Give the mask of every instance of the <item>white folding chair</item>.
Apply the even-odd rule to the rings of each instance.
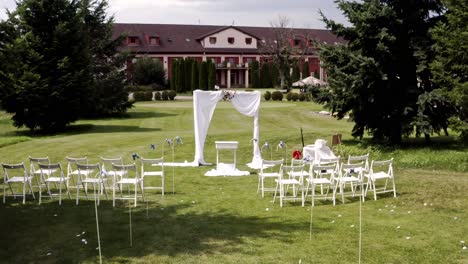
[[[348,156],[348,164],[358,164],[361,162],[363,162],[364,166],[363,164],[362,168],[358,168],[356,169],[362,170],[363,173],[368,173],[369,169],[369,154],[364,154],[366,155],[356,156]]]
[[[161,186],[150,186],[147,184],[143,184],[145,190],[152,189],[161,190],[162,194],[163,197],[164,195],[164,185],[165,187],[164,180],[165,180],[164,175],[164,158],[150,159],[146,159],[142,157],[140,158],[141,162],[141,175],[143,182],[149,177],[157,177],[161,178]]]
[[[50,161],[48,157],[38,157],[36,158],[29,156],[30,166],[30,176],[34,177],[37,176],[36,179],[38,186],[34,186],[37,187],[39,187],[39,183],[44,182],[40,179],[41,175],[41,170],[40,170],[38,165],[39,163],[46,164],[50,164]],[[51,170],[49,171],[45,169],[44,168],[43,172],[48,175],[49,175],[54,172],[55,172],[55,170]]]
[[[114,180],[114,176],[118,176],[119,179],[123,177],[126,173],[125,171],[118,171],[113,170],[113,164],[119,165],[123,165],[123,161],[122,157],[113,158],[109,158],[101,157],[102,164],[101,169],[102,169],[103,177],[109,179],[109,181],[113,181]],[[112,182],[111,185],[113,184]]]
[[[87,164],[88,162],[87,157],[83,157],[75,158],[66,156],[67,164],[67,177],[69,177],[71,184],[73,187],[79,186],[79,183],[73,179],[74,177],[78,175],[77,163],[83,164]],[[91,172],[87,172],[83,170],[82,173],[82,175]]]
[[[28,175],[27,171],[23,163],[17,164],[3,164],[2,162],[4,184],[3,187],[3,203],[7,202],[6,201],[6,196],[17,197],[23,197],[23,204],[25,204],[26,196],[26,184],[29,188],[29,193],[35,198],[32,187],[32,176]],[[16,193],[14,192],[12,184],[22,184],[22,193]],[[12,195],[6,195],[6,187],[8,184],[11,194]]]
[[[308,163],[309,165],[313,162],[312,161],[308,161],[301,159],[293,159],[295,158],[291,159],[291,166],[299,166],[304,165],[304,168]],[[288,175],[291,177],[303,177],[308,176],[308,174],[307,170],[303,170],[299,176],[299,172],[288,172]]]
[[[364,202],[364,194],[363,181],[364,161],[359,163],[351,164],[346,164],[342,163],[339,172],[338,177],[335,177],[335,189],[339,188],[342,200],[342,203],[344,203],[344,196],[350,196],[355,197],[357,187],[360,187],[362,193],[358,195],[362,197],[362,201]],[[345,192],[345,187],[348,182],[351,186],[351,192]]]
[[[309,187],[311,188],[312,194],[311,193],[312,199],[312,206],[314,206],[315,199],[327,199],[330,187],[331,187],[333,192],[332,197],[333,204],[335,207],[336,193],[335,179],[338,173],[337,169],[336,164],[332,163],[322,165],[320,164],[315,164],[311,166],[309,172],[309,177],[305,179],[307,182],[305,200],[309,192]],[[321,191],[320,195],[316,195],[316,190],[317,186],[321,186]],[[326,193],[323,195],[323,186],[327,187]]]
[[[62,185],[64,185],[66,192],[71,200],[71,195],[68,187],[69,185],[69,178],[65,176],[60,163],[52,164],[45,164],[39,163],[38,165],[41,172],[41,176],[40,178],[42,182],[39,185],[39,204],[41,204],[42,196],[50,197],[52,199],[53,196],[59,196],[59,205],[61,205],[62,197]],[[55,194],[51,192],[50,184],[54,184],[56,189],[58,183],[59,193],[55,193]],[[47,190],[47,195],[42,195],[42,186],[45,185]]]
[[[104,178],[102,172],[101,167],[98,163],[94,164],[81,164],[77,163],[76,166],[78,172],[77,174],[76,197],[76,203],[78,206],[80,194],[79,190],[82,186],[86,198],[89,199],[88,192],[88,184],[92,185],[94,193],[92,197],[95,200],[97,200],[97,205],[101,204],[100,203],[100,197],[103,192],[108,200],[108,196],[105,184],[108,178]]]
[[[314,165],[334,165],[335,167],[334,172],[336,177],[338,174],[338,173],[340,166],[340,156],[333,158],[321,158],[314,162]],[[314,173],[319,176],[323,175],[318,171],[315,171]],[[323,187],[321,184],[321,193],[323,196]],[[329,174],[333,171],[329,170],[328,169],[327,174]],[[310,175],[310,172],[309,173]]]
[[[264,197],[264,193],[265,191],[269,191],[274,192],[276,188],[272,187],[265,187],[265,179],[269,178],[272,179],[277,179],[279,176],[281,168],[281,166],[283,163],[283,159],[279,160],[262,160],[261,165],[260,171],[258,175],[258,180],[257,195],[261,190],[262,196],[263,197]]]
[[[290,177],[286,175],[293,175],[295,172],[298,175],[303,175],[304,165],[300,165],[290,166],[282,165],[280,171],[279,177],[275,180],[277,184],[276,185],[273,203],[275,202],[278,191],[279,189],[280,203],[280,207],[284,206],[283,205],[283,200],[291,200],[295,201],[301,199],[302,206],[304,206],[304,190],[303,177]],[[289,187],[292,187],[292,195],[288,195],[289,191],[288,192]],[[296,190],[301,192],[301,197],[298,199]]]
[[[113,206],[115,207],[116,194],[115,193],[117,187],[120,192],[120,198],[116,198],[119,199],[125,200],[134,199],[134,206],[137,207],[138,188],[140,188],[141,194],[143,201],[145,200],[144,195],[144,191],[143,180],[139,176],[137,167],[135,163],[127,165],[122,165],[112,164],[113,171],[115,171],[114,175],[114,179],[112,187],[113,189]],[[122,188],[124,184],[128,186],[128,191],[129,195],[125,196],[124,197]],[[134,185],[134,194],[132,197],[130,194],[130,185]],[[119,175],[125,175],[119,179]],[[135,177],[131,177],[132,174]]]
[[[393,158],[389,160],[379,161],[372,160],[369,173],[364,175],[367,179],[367,181],[365,193],[366,195],[369,190],[374,192],[374,199],[377,200],[377,193],[382,193],[393,192],[394,197],[396,197],[396,190],[393,171]],[[376,182],[379,180],[385,180],[385,185],[380,188],[376,188]],[[389,179],[392,184],[392,189],[387,190],[387,186]]]

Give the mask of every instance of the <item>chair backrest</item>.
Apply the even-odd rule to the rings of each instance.
[[[269,172],[278,172],[279,174],[281,167],[281,165],[283,165],[284,160],[282,159],[278,160],[262,160],[261,165],[260,173]]]
[[[29,156],[30,166],[30,174],[32,175],[36,173],[39,169],[38,165],[39,163],[46,164],[50,164],[50,161],[48,157],[40,157],[36,158]]]
[[[126,164],[124,165],[112,163],[112,170],[118,172],[123,172],[128,179],[130,175],[132,174],[128,172],[133,172],[133,173],[135,176],[135,178],[139,179],[139,176],[137,168],[136,163],[130,164]]]
[[[102,165],[102,170],[105,174],[107,171],[111,171],[113,167],[112,165],[114,164],[119,165],[123,165],[123,161],[122,157],[114,158],[107,158],[101,157]]]
[[[21,172],[23,177],[26,179],[28,176],[26,169],[23,163],[17,164],[3,164],[2,162],[2,166],[4,175],[4,182],[8,181],[9,179],[9,175],[8,171],[10,170],[14,172],[11,174],[19,174],[15,176],[22,176],[18,173]]]
[[[141,174],[142,176],[145,170],[145,165],[154,166],[152,165],[160,167],[160,169],[155,169],[154,167],[152,171],[156,170],[160,171],[164,171],[164,157],[152,159],[147,159],[142,157],[140,158],[141,162]]]
[[[369,168],[369,153],[364,155],[358,156],[351,156],[351,154],[348,158],[348,164],[353,164],[357,163],[364,162],[364,166],[363,167],[367,172]]]
[[[309,171],[309,175],[311,179],[320,178],[324,178],[321,176],[325,175],[329,175],[329,179],[332,181],[336,176],[338,172],[338,170],[336,164],[332,163],[329,163],[325,164],[316,164],[312,165]]]
[[[371,173],[384,172],[393,177],[393,158],[389,159],[391,160],[375,161],[374,160],[371,162],[370,171]]]
[[[280,176],[280,180],[286,178],[285,174],[286,175],[302,175],[304,168],[305,165],[303,164],[301,165],[282,165],[281,167]],[[299,177],[301,182],[303,180],[302,177]],[[289,176],[288,177],[289,179]]]
[[[48,177],[53,177],[58,175],[58,177],[64,177],[61,165],[60,163],[49,164],[51,163],[46,164],[42,163],[38,163],[39,168],[41,172],[41,176],[45,179],[50,178]]]
[[[76,168],[77,163],[83,164],[87,164],[88,160],[87,157],[82,157],[76,158],[66,156],[67,164],[67,172],[68,174],[73,172]]]
[[[101,167],[99,163],[93,164],[84,164],[76,163],[76,165],[78,172],[79,177],[83,177],[85,178],[89,177],[94,174],[93,173],[89,173],[91,170],[92,172],[96,171],[94,178],[102,178],[102,174]]]
[[[339,177],[353,175],[351,174],[357,173],[359,178],[362,179],[363,175],[362,173],[365,165],[364,166],[364,161],[360,161],[362,162],[349,164],[342,163],[341,166],[339,174]]]

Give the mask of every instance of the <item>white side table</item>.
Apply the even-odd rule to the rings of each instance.
[[[219,150],[225,149],[229,150],[233,150],[234,154],[234,158],[233,169],[234,171],[236,167],[236,154],[238,146],[238,141],[215,141],[216,148],[217,154],[217,171],[219,168]]]

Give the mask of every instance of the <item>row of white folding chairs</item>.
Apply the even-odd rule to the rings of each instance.
[[[259,175],[257,193],[262,192],[262,198],[265,191],[275,191],[274,202],[279,191],[281,207],[283,200],[301,200],[303,205],[311,188],[312,204],[314,204],[315,199],[327,199],[331,187],[333,193],[332,198],[334,206],[338,187],[343,204],[345,196],[356,196],[357,187],[360,187],[361,193],[357,195],[362,197],[363,201],[368,191],[373,191],[375,201],[378,193],[392,192],[396,198],[396,191],[393,173],[393,159],[382,161],[372,161],[371,166],[368,165],[368,154],[361,156],[350,156],[347,163],[340,163],[340,158],[322,159],[317,162],[306,162],[302,160],[292,160],[290,167],[283,164],[283,160],[263,160]],[[275,179],[276,187],[265,187],[265,181],[268,177]],[[385,180],[385,185],[377,190],[376,185],[377,180]],[[348,183],[351,188],[351,192],[345,192],[345,188]],[[316,187],[320,186],[320,195],[316,195]],[[391,181],[392,189],[387,189],[388,181]],[[288,189],[292,187],[292,195],[288,196]],[[327,187],[325,195],[323,192],[323,187]],[[309,165],[309,170],[305,170],[305,165]],[[297,197],[300,190],[301,198]],[[368,179],[364,183],[364,178]]]
[[[59,204],[61,204],[62,190],[71,198],[70,189],[70,180],[76,177],[76,182],[71,185],[76,188],[76,204],[78,204],[80,194],[79,190],[83,189],[88,200],[88,185],[92,185],[95,192],[93,197],[99,203],[100,197],[103,193],[107,196],[106,184],[113,190],[113,204],[115,207],[115,200],[119,198],[114,195],[117,187],[120,192],[120,199],[134,199],[135,207],[137,203],[137,187],[139,187],[141,192],[141,196],[144,200],[144,189],[158,189],[162,191],[162,195],[164,195],[164,162],[163,158],[155,159],[149,159],[141,158],[141,176],[139,175],[136,163],[124,165],[122,158],[101,158],[102,166],[98,163],[89,165],[86,157],[80,158],[73,158],[67,157],[67,172],[65,174],[60,163],[51,163],[47,157],[43,158],[35,158],[29,157],[30,163],[30,169],[28,173],[23,163],[15,164],[2,164],[4,179],[3,202],[5,203],[7,196],[19,197],[23,197],[23,204],[25,203],[26,195],[26,188],[28,188],[28,193],[35,199],[32,182],[34,177],[36,177],[39,190],[39,204],[44,196],[52,197],[59,196]],[[150,186],[144,187],[144,177],[160,176],[162,182],[161,186]],[[134,196],[124,196],[122,190],[122,185],[134,185],[135,191]],[[13,184],[22,184],[22,193],[14,193]],[[58,193],[52,193],[51,188],[52,183],[58,189]],[[8,185],[11,194],[5,193]],[[44,186],[46,189],[46,193],[41,192]]]

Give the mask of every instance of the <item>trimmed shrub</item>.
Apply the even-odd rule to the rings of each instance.
[[[299,94],[297,93],[292,93],[292,101],[298,101],[299,97]]]
[[[165,101],[169,100],[169,95],[168,91],[164,91],[161,93],[161,97],[163,101]]]
[[[162,97],[161,99],[161,92],[157,91],[155,92],[155,96],[154,96],[156,101],[161,101]]]
[[[287,102],[288,101],[292,101],[293,99],[293,93],[292,92],[288,92],[286,95]]]
[[[144,91],[138,91],[133,93],[133,97],[135,101],[152,101],[152,92]]]
[[[162,85],[158,84],[155,83],[154,85],[153,83],[151,87],[153,91],[162,91],[166,89],[166,87]]]
[[[172,100],[170,101],[174,100],[174,97],[175,99],[177,93],[175,92],[177,91],[171,90],[168,91],[168,96],[169,100]]]
[[[274,101],[282,101],[283,99],[283,95],[281,91],[274,91],[271,95],[271,99]]]
[[[302,102],[306,100],[306,94],[304,93],[300,93],[298,97],[299,101],[301,101]]]
[[[142,57],[137,60],[133,65],[132,70],[132,77],[134,82],[141,85],[146,85],[154,83],[158,83],[159,84],[164,85],[166,80],[165,79],[166,73],[163,65],[160,60],[154,60],[149,57]]]
[[[265,100],[268,101],[270,100],[272,95],[270,91],[266,91],[264,95]]]

